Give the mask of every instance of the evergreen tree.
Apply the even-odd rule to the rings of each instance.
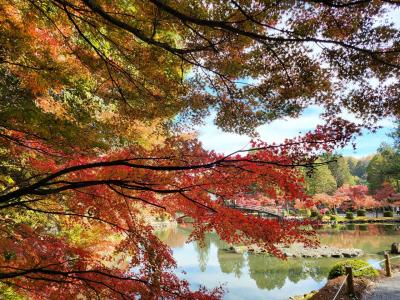
[[[372,158],[372,157],[368,156],[370,157],[363,158],[357,161],[357,163],[354,170],[354,173],[352,173],[353,176],[357,176],[359,179],[359,183],[365,183],[367,180],[367,168]]]
[[[382,154],[378,153],[371,160],[367,168],[367,178],[369,189],[372,193],[376,191],[382,185],[385,180],[385,174],[384,170],[385,160],[384,156]]]
[[[347,162],[349,168],[350,174],[354,176],[354,174],[358,161],[356,158],[352,157],[345,157],[345,159]]]
[[[306,176],[306,185],[307,193],[311,195],[322,193],[332,194],[337,188],[336,180],[332,174],[331,170],[329,169],[328,165],[321,165],[316,167],[312,173],[308,176]]]
[[[369,164],[367,170],[368,175],[367,178],[370,191],[374,192],[381,187],[384,182],[390,183],[395,189],[399,190],[400,172],[400,152],[391,146],[387,144],[382,144],[378,150],[378,152],[373,158]]]
[[[392,131],[389,135],[394,141],[393,146],[398,150],[400,150],[400,119],[395,121],[396,127],[393,132]]]
[[[353,176],[351,175],[349,167],[346,159],[342,157],[338,157],[335,161],[329,164],[329,169],[331,170],[332,174],[335,179],[337,187],[341,187],[345,184],[350,185],[354,185],[355,183]]]
[[[399,190],[400,172],[400,149],[393,148],[391,145],[383,144],[379,149],[380,152],[384,159],[383,170],[385,181],[389,182],[393,187]]]

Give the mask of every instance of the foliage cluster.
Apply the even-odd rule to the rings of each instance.
[[[325,161],[334,160],[326,166],[320,166],[308,177],[306,177],[306,187],[309,194],[311,195],[324,193],[332,195],[343,186],[356,184],[367,185],[371,194],[375,194],[388,183],[398,192],[400,192],[400,171],[399,167],[400,163],[400,148],[397,147],[398,144],[395,139],[393,147],[388,144],[382,144],[375,155],[359,159],[351,157],[339,157],[324,155],[320,159]],[[396,132],[400,129],[396,129],[391,136],[395,136]]]
[[[379,189],[383,187],[385,183],[389,183],[397,192],[400,192],[400,148],[394,147],[387,144],[383,144],[378,150],[378,153],[372,157],[367,169],[367,179],[369,188],[372,193],[376,193]],[[395,144],[398,145],[398,142],[395,141]]]
[[[366,216],[366,210],[364,209],[359,209],[361,210],[357,210],[357,216]]]
[[[346,219],[352,220],[353,218],[354,220],[354,216],[353,212],[348,211],[347,213],[346,211]]]
[[[378,276],[378,271],[372,267],[369,263],[362,260],[359,260],[356,259],[352,260],[347,260],[340,262],[333,266],[329,273],[328,278],[331,279],[344,275],[345,275],[345,267],[347,266],[351,266],[353,270],[353,276],[358,277],[374,277]]]
[[[301,242],[309,246],[316,245],[314,234],[302,222],[287,220],[282,222],[247,215],[225,204],[258,193],[260,203],[297,201],[308,205],[301,168],[321,172],[323,191],[314,182],[308,183],[310,193],[330,192],[353,182],[342,159],[327,167],[329,156],[321,157],[322,152],[330,153],[349,144],[362,128],[372,129],[378,120],[387,116],[399,117],[400,46],[397,29],[390,23],[376,27],[376,20],[395,4],[376,1],[365,1],[338,5],[322,1],[199,1],[14,0],[0,2],[0,245],[3,252],[0,256],[0,282],[8,286],[6,293],[34,299],[201,299],[222,299],[222,288],[192,290],[190,284],[176,275],[176,265],[170,249],[154,233],[146,220],[146,214],[190,217],[193,221],[192,240],[203,240],[205,234],[215,230],[225,242],[249,244],[255,243],[277,256],[283,256],[276,245]],[[276,144],[253,139],[249,147],[227,155],[206,150],[191,130],[213,112],[215,124],[225,131],[255,135],[257,127],[285,117],[296,117],[307,108],[315,105],[323,108],[322,123],[312,131]],[[345,108],[362,120],[362,125],[340,118]]]
[[[383,214],[384,217],[393,217],[394,213],[393,215],[393,211],[384,211]]]

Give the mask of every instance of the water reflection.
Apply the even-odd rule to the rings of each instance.
[[[218,260],[220,267],[221,272],[229,274],[229,273],[233,273],[238,278],[240,278],[242,274],[242,270],[245,266],[245,262],[244,255],[242,254],[229,253],[221,249],[218,249],[218,255],[217,253]]]
[[[206,235],[204,241],[198,242],[185,243],[190,234],[190,228],[183,228],[179,227],[158,232],[160,238],[173,248],[174,256],[177,261],[180,270],[184,270],[187,275],[180,275],[189,281],[194,288],[203,285],[210,288],[226,283],[227,294],[225,299],[286,299],[290,296],[306,293],[319,288],[325,284],[327,275],[332,266],[340,260],[331,258],[317,259],[289,259],[284,261],[262,254],[241,254],[229,253],[223,250],[228,245],[220,240],[216,234],[211,233]],[[391,243],[399,240],[399,225],[383,225],[377,226],[369,224],[348,226],[342,225],[322,228],[320,232],[321,242],[339,247],[349,247],[360,248],[369,254],[362,258],[373,263],[380,258],[377,254],[390,247]]]
[[[211,242],[210,235],[206,235],[208,236],[205,236],[204,240],[200,242],[194,242],[194,247],[197,254],[198,262],[200,270],[203,272],[206,270],[207,264],[209,258],[210,248]]]
[[[368,254],[372,255],[381,253],[382,251],[390,249],[391,242],[392,243],[399,240],[398,236],[400,235],[400,224],[387,224],[383,225],[365,224],[357,225],[350,224],[346,225],[337,225],[333,227],[327,227],[323,228],[318,232],[322,243],[323,243],[343,248],[361,248]]]

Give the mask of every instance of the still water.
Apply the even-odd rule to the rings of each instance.
[[[227,245],[212,233],[206,236],[204,248],[197,242],[186,243],[191,230],[187,227],[179,227],[159,231],[157,235],[173,249],[173,253],[178,265],[178,275],[190,282],[192,288],[197,288],[201,285],[211,288],[223,285],[226,291],[225,299],[229,300],[244,299],[251,299],[276,300],[287,299],[291,296],[304,294],[322,287],[326,282],[329,271],[333,265],[341,260],[332,258],[309,259],[291,258],[285,261],[263,255],[228,253],[222,250]],[[400,225],[339,225],[333,228],[326,227],[319,230],[321,243],[344,248],[361,248],[367,254],[360,259],[368,261],[377,268],[382,267],[376,262],[383,258],[382,251],[389,249],[391,244],[400,240]]]

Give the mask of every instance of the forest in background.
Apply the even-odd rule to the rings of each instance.
[[[305,202],[298,199],[283,200],[278,197],[272,198],[265,194],[258,193],[257,189],[245,196],[234,199],[235,203],[241,206],[263,206],[289,215],[293,209],[294,214],[303,214],[307,211],[315,216],[327,213],[337,213],[337,209],[347,211],[364,210],[360,214],[365,216],[365,210],[379,210],[383,212],[387,209],[387,214],[393,216],[392,210],[400,206],[400,191],[399,187],[400,175],[400,126],[397,121],[397,126],[388,136],[388,142],[382,143],[375,154],[360,158],[329,153],[325,153],[316,158],[317,165],[310,169],[303,168],[304,182],[303,187],[310,200]]]
[[[351,211],[358,210],[358,215],[365,216],[365,209],[374,209],[378,217],[377,209],[383,209],[383,216],[393,216],[392,210],[400,206],[400,189],[399,185],[400,177],[400,125],[397,121],[397,126],[388,136],[388,142],[382,143],[375,154],[360,158],[356,158],[349,156],[345,157],[328,154],[322,155],[318,160],[332,162],[318,166],[305,175],[305,187],[306,191],[311,197],[311,204],[308,206],[313,208],[316,214],[332,213],[336,214],[338,208],[344,211],[349,211],[348,215],[349,219],[353,217]],[[294,207],[298,209],[303,209],[309,207],[303,203],[295,201]],[[331,220],[337,220],[333,216]]]
[[[331,160],[332,162],[328,164],[316,167],[310,175],[305,177],[305,183],[308,194],[312,195],[322,193],[333,194],[339,188],[345,185],[364,185],[368,186],[369,192],[373,194],[386,183],[390,184],[396,192],[400,192],[399,182],[400,180],[400,129],[399,122],[397,127],[388,137],[388,142],[381,144],[376,153],[362,158],[357,158],[350,156],[329,155],[329,154],[324,155],[319,159],[322,161],[327,161]]]

